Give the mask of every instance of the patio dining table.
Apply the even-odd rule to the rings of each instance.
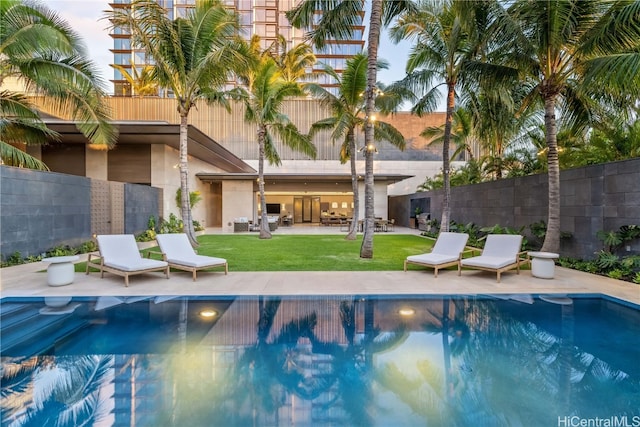
[[[378,218],[375,219],[374,227],[374,231],[387,231],[388,222],[389,221],[384,219]],[[365,220],[362,219],[358,220],[357,229],[358,232],[363,232],[364,228],[364,221]],[[347,222],[350,228],[350,225],[352,221],[352,219],[348,219]]]

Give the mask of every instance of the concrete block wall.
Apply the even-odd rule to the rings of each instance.
[[[572,233],[572,238],[561,241],[561,256],[590,259],[604,246],[595,234],[600,230],[617,231],[623,225],[640,225],[640,158],[561,171],[561,230]],[[541,220],[548,221],[548,175],[540,174],[465,186],[453,187],[451,191],[451,219],[460,223],[474,223],[480,226],[492,226],[497,224],[517,228],[525,226],[524,234],[530,234],[528,226]],[[440,221],[443,195],[441,190],[391,197],[388,209],[405,214],[397,219],[400,225],[409,226],[408,209],[413,200],[425,198],[430,202],[431,217]],[[635,241],[629,246],[630,252],[640,252],[640,242]]]
[[[138,234],[146,230],[149,217],[153,214],[157,220],[160,214],[161,194],[160,189],[143,185],[115,183],[59,173],[44,172],[6,166],[0,166],[0,254],[4,260],[18,250],[22,257],[39,255],[59,245],[77,246],[92,239],[94,233],[119,233]],[[121,197],[113,197],[113,187],[123,188]],[[97,206],[101,212],[94,212]]]

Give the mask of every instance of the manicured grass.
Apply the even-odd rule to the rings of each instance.
[[[197,250],[199,254],[221,257],[227,259],[230,271],[395,271],[402,270],[404,259],[409,255],[418,254],[430,250],[433,240],[414,235],[384,234],[374,235],[374,259],[361,259],[359,255],[362,236],[354,241],[346,241],[343,235],[280,235],[274,234],[272,238],[261,240],[255,235],[204,235],[199,237],[200,246]]]

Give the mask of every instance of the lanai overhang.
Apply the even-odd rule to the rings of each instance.
[[[192,125],[189,125],[187,134],[188,138],[188,154],[217,167],[229,173],[251,174],[257,172],[251,166],[198,129]],[[179,143],[180,125],[154,121],[114,121],[118,134],[118,144],[163,144],[179,150]],[[45,119],[46,126],[60,135],[60,141],[64,143],[81,144],[89,144],[87,138],[79,131],[74,122],[60,119]]]
[[[351,192],[351,174],[300,174],[290,173],[276,174],[270,173],[264,175],[266,191],[290,192],[303,193],[307,187],[312,192],[324,191],[323,192]],[[258,173],[197,173],[196,175],[202,182],[218,182],[236,180],[253,180],[255,189],[257,192],[257,185]],[[374,174],[374,181],[378,183],[386,182],[388,184],[392,184],[413,177],[412,175],[396,174],[386,174]],[[360,183],[364,182],[364,177],[359,175],[358,180]]]

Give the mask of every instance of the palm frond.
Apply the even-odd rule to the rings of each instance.
[[[32,169],[47,171],[50,169],[41,161],[21,150],[1,140],[0,141],[0,156],[2,160],[2,164],[10,166],[22,167]]]
[[[400,150],[404,150],[406,146],[406,141],[404,137],[400,131],[390,124],[380,120],[376,120],[374,124],[374,137],[376,141],[386,141],[388,142]]]
[[[286,123],[279,122],[272,124],[271,128],[274,132],[282,140],[285,145],[298,152],[308,155],[311,159],[315,159],[317,152],[317,148],[311,141],[310,136],[300,133],[294,124],[290,122]]]

